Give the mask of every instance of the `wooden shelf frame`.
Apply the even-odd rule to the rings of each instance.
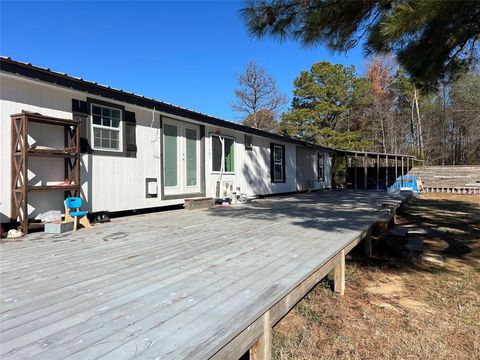
[[[28,214],[28,196],[29,192],[45,191],[65,191],[65,197],[70,196],[78,196],[80,193],[80,122],[74,120],[49,117],[34,113],[23,112],[23,113],[11,115],[12,126],[11,141],[12,139],[11,156],[11,218],[19,222],[19,227],[22,231],[24,235],[27,234],[30,227],[37,227],[39,223],[29,223]],[[28,169],[30,157],[37,157],[60,158],[64,158],[64,170],[65,178],[69,178],[73,180],[73,185],[62,185],[28,186]],[[61,126],[64,128],[64,149],[39,149],[31,148],[28,143],[29,125],[32,122],[48,125]]]

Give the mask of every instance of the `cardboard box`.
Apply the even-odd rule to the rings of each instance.
[[[74,222],[72,221],[63,221],[61,222],[57,222],[45,223],[44,233],[59,234],[64,233],[69,231],[73,231],[74,226]]]

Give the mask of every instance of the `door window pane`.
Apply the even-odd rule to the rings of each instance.
[[[178,165],[177,131],[177,127],[169,124],[164,124],[164,157],[165,163],[164,167],[165,171],[165,186],[177,186],[178,172],[177,163]]]
[[[188,129],[187,127],[186,132],[186,186],[197,186],[197,131],[193,129]]]

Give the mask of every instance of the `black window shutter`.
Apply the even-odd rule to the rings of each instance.
[[[274,173],[274,144],[272,143],[270,143],[270,164],[271,178],[271,182],[273,183],[275,182]]]
[[[129,157],[136,158],[137,153],[136,136],[136,118],[134,112],[124,111],[125,139],[125,144],[126,156]]]
[[[282,149],[282,157],[283,179],[283,183],[287,182],[286,181],[286,162],[285,155],[286,157],[285,150],[285,146],[283,145],[281,145]]]
[[[72,111],[74,120],[80,121],[80,153],[91,153],[92,151],[91,147],[89,143],[88,128],[88,124],[87,124],[89,112],[88,110],[88,106],[87,102],[82,100],[72,99]]]

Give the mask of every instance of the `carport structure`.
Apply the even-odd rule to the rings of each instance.
[[[385,189],[393,184],[400,175],[405,176],[415,164],[423,163],[423,161],[418,159],[414,156],[401,154],[372,152],[366,151],[342,150],[336,150],[336,160],[344,160],[344,173],[345,171],[344,182],[345,188],[354,189],[365,189],[378,190]]]

